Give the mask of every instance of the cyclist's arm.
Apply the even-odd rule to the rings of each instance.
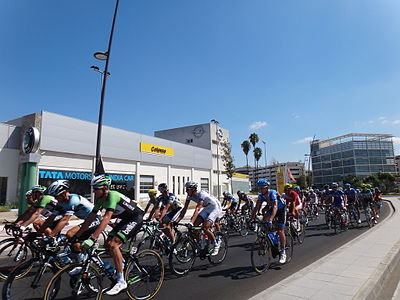
[[[275,217],[276,213],[278,209],[278,206],[277,201],[275,201],[272,209],[272,212],[268,219],[268,222],[272,222]]]
[[[39,229],[37,233],[39,236],[43,235],[45,230],[52,225],[56,216],[56,215],[53,214],[49,216],[42,225]]]
[[[262,205],[262,201],[258,201],[257,200],[256,205],[252,212],[252,219],[254,219],[255,221],[256,214],[260,209]]]
[[[182,210],[179,216],[176,221],[178,223],[182,220],[185,215],[190,202],[190,201],[188,198],[185,202],[184,208]]]
[[[203,201],[199,201],[196,206],[193,214],[191,218],[191,222],[194,223],[196,220],[199,214],[200,210],[203,205]]]
[[[21,226],[25,226],[25,227],[33,223],[43,210],[43,208],[39,207],[38,206],[32,213],[28,220],[24,221],[20,221],[16,224],[19,224]]]
[[[170,206],[170,204],[167,204],[163,209],[159,218],[160,222],[162,220],[168,211],[168,210]]]
[[[56,227],[53,229],[49,235],[49,236],[53,237],[57,235],[58,233],[62,231],[62,230],[68,223],[72,215],[64,215],[61,220],[57,223]]]
[[[89,226],[95,219],[97,215],[97,211],[95,212],[92,211],[81,225],[80,230],[79,228],[78,232],[74,235],[79,238],[84,232],[86,232]]]
[[[97,240],[99,236],[105,229],[109,223],[113,215],[114,210],[107,210],[103,217],[103,218],[100,224],[95,231],[91,236],[93,239]]]
[[[21,220],[23,222],[25,221],[31,216],[35,209],[34,207],[29,207],[25,212],[14,221],[14,223],[18,224]]]
[[[153,219],[153,216],[157,216],[159,213],[159,209],[158,205],[153,205],[153,207],[149,214],[148,219],[149,220]]]

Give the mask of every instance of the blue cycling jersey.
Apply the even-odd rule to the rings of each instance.
[[[281,197],[279,195],[275,190],[271,189],[269,189],[268,192],[268,194],[266,195],[261,192],[258,195],[258,200],[256,201],[262,201],[262,202],[266,201],[269,206],[272,207],[273,207],[276,202],[279,210],[280,209],[285,208],[285,200]]]
[[[334,191],[333,189],[331,192],[330,190],[330,194],[333,198],[333,206],[342,206],[344,203],[344,199],[343,195],[344,195],[343,191],[339,190]]]
[[[356,199],[356,195],[357,193],[355,189],[354,188],[344,189],[344,194],[347,196],[348,202],[354,202]]]
[[[53,214],[58,215],[75,215],[77,218],[82,219],[86,219],[89,214],[91,213],[94,206],[90,201],[83,197],[79,195],[75,194],[70,194],[70,197],[68,201],[64,202],[58,202],[58,203],[53,212]]]

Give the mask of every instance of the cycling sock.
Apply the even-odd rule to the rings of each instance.
[[[117,282],[123,282],[125,281],[123,276],[123,272],[117,272],[116,274],[116,278]]]

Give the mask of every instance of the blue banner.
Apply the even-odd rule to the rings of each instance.
[[[47,170],[39,170],[39,178],[42,179],[52,179],[56,180],[60,179],[67,180],[85,180],[90,181],[92,178],[92,173],[86,172],[67,171]],[[113,181],[134,181],[135,177],[134,175],[122,174],[108,174],[108,175],[112,180]]]

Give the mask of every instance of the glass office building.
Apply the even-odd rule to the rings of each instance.
[[[325,140],[314,140],[311,144],[312,174],[313,178],[313,184],[317,187],[334,182],[342,183],[344,177],[348,175],[353,175],[359,177],[365,177],[374,173],[383,172],[395,173],[394,149],[392,140],[393,136],[388,134],[359,134],[353,133]]]

